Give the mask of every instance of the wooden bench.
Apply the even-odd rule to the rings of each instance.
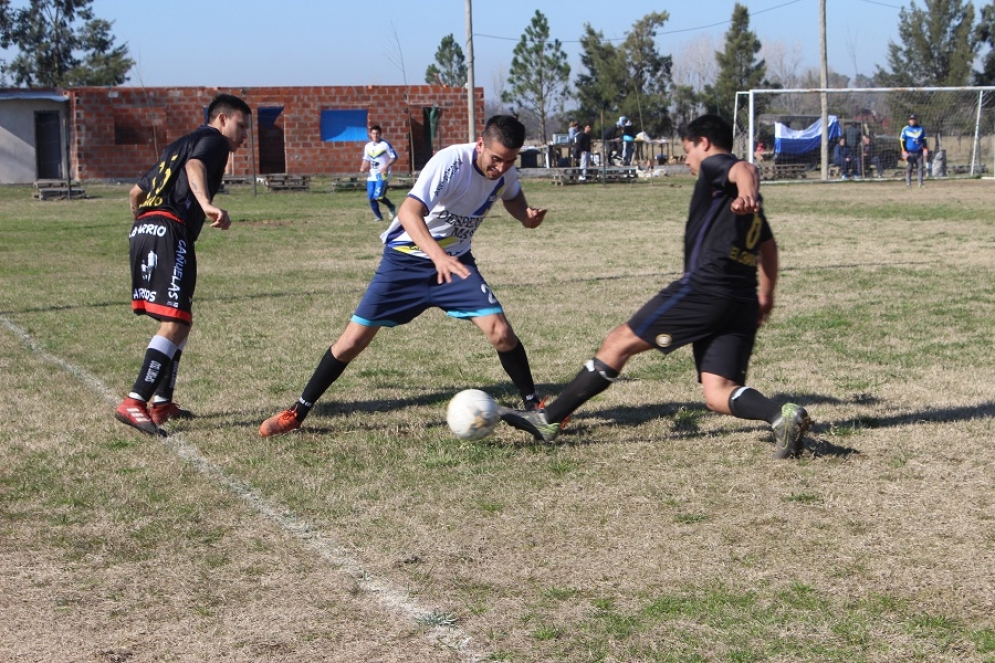
[[[85,191],[81,186],[79,182],[74,180],[68,183],[64,180],[42,179],[34,182],[34,199],[43,200],[82,199],[86,197]]]
[[[332,191],[347,191],[360,190],[365,191],[367,187],[367,179],[365,174],[358,174],[354,175],[332,175]],[[388,190],[395,189],[402,189],[406,190],[410,189],[414,182],[414,178],[406,173],[393,175],[388,182]]]
[[[805,179],[806,175],[806,166],[803,164],[778,164],[765,162],[759,165],[761,178],[765,180],[798,179]]]
[[[273,191],[302,190],[309,190],[311,177],[307,175],[281,173],[277,174],[268,174],[264,176],[264,183],[266,187]]]
[[[558,168],[553,174],[553,184],[561,186],[594,182],[634,182],[638,176],[636,167],[614,167],[604,170],[593,166],[588,168],[586,180],[581,180],[582,169],[576,167]]]

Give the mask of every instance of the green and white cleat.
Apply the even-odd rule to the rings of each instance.
[[[803,449],[802,438],[808,430],[812,422],[806,410],[797,404],[788,403],[782,406],[781,415],[772,425],[774,436],[775,449],[772,457],[782,459],[799,455]]]
[[[550,423],[546,421],[544,410],[539,409],[527,410],[518,410],[507,408],[500,408],[501,419],[513,427],[531,434],[536,439],[550,444],[557,438],[561,427],[561,423]]]

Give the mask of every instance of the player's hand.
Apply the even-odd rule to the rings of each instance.
[[[437,283],[451,283],[453,275],[459,276],[464,279],[470,276],[470,270],[457,257],[446,254],[442,257],[433,259],[437,272]]]
[[[731,203],[731,209],[735,214],[740,215],[759,212],[761,210],[761,206],[759,200],[751,195],[740,195]]]
[[[908,156],[909,156],[907,151],[903,150],[902,153],[902,158],[903,160],[907,160]]]
[[[536,228],[542,223],[546,214],[547,210],[543,208],[526,207],[526,219],[522,221],[522,225],[527,228]]]
[[[206,216],[212,220],[210,227],[226,230],[230,227],[231,221],[227,211],[216,207],[212,205],[205,209],[204,210]]]

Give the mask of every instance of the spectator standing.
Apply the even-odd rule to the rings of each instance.
[[[623,166],[630,166],[634,155],[636,130],[632,122],[627,117],[621,118],[622,124],[621,130],[622,146],[622,156]]]
[[[924,187],[924,181],[925,159],[928,154],[927,138],[925,130],[918,122],[918,116],[914,113],[909,115],[908,124],[902,131],[900,135],[900,141],[902,149],[902,156],[906,161],[906,186],[911,187],[913,169],[917,169],[919,188]]]
[[[396,207],[386,196],[392,166],[397,160],[398,156],[395,150],[389,142],[382,139],[382,129],[378,124],[369,128],[370,141],[365,145],[359,172],[368,171],[367,184],[367,193],[370,206],[374,214],[374,221],[380,222],[384,221],[380,208],[381,201],[387,207],[390,220],[393,220],[396,214]]]
[[[231,223],[229,213],[213,204],[213,198],[220,189],[230,154],[240,147],[247,136],[251,110],[243,100],[230,94],[217,94],[207,108],[208,123],[167,146],[156,164],[129,191],[131,213],[134,221],[129,237],[131,273],[132,309],[136,315],[145,315],[158,321],[158,327],[146,350],[140,371],[131,391],[116,408],[115,417],[125,424],[152,435],[165,435],[160,426],[172,419],[190,419],[193,413],[180,407],[172,401],[180,361],[192,324],[192,304],[197,278],[197,263],[194,245],[206,221],[213,228],[227,230]]]
[[[869,170],[872,165],[876,170],[876,177],[880,180],[883,176],[883,170],[882,165],[872,138],[870,135],[864,135],[862,139],[861,148],[861,171],[864,177],[869,177]]]
[[[586,181],[588,169],[590,164],[591,148],[591,133],[592,127],[588,123],[577,135],[574,146],[575,157],[578,161],[581,172],[578,180]]]

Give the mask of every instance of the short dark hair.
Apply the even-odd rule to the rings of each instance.
[[[236,111],[240,111],[247,116],[251,115],[251,110],[247,104],[240,98],[234,95],[223,93],[219,93],[213,99],[208,108],[208,117],[209,121],[214,120],[220,113],[230,114]]]
[[[380,125],[376,124],[378,125],[373,125],[369,127],[368,132],[369,133],[375,130],[381,133],[383,133],[382,129],[381,129]]]
[[[495,115],[487,120],[482,136],[486,144],[496,140],[506,148],[519,149],[523,146],[526,132],[523,124],[511,115]]]
[[[696,144],[703,138],[708,138],[711,143],[722,150],[731,151],[733,146],[733,131],[731,125],[723,118],[716,115],[706,114],[694,119],[681,130],[681,138]]]

